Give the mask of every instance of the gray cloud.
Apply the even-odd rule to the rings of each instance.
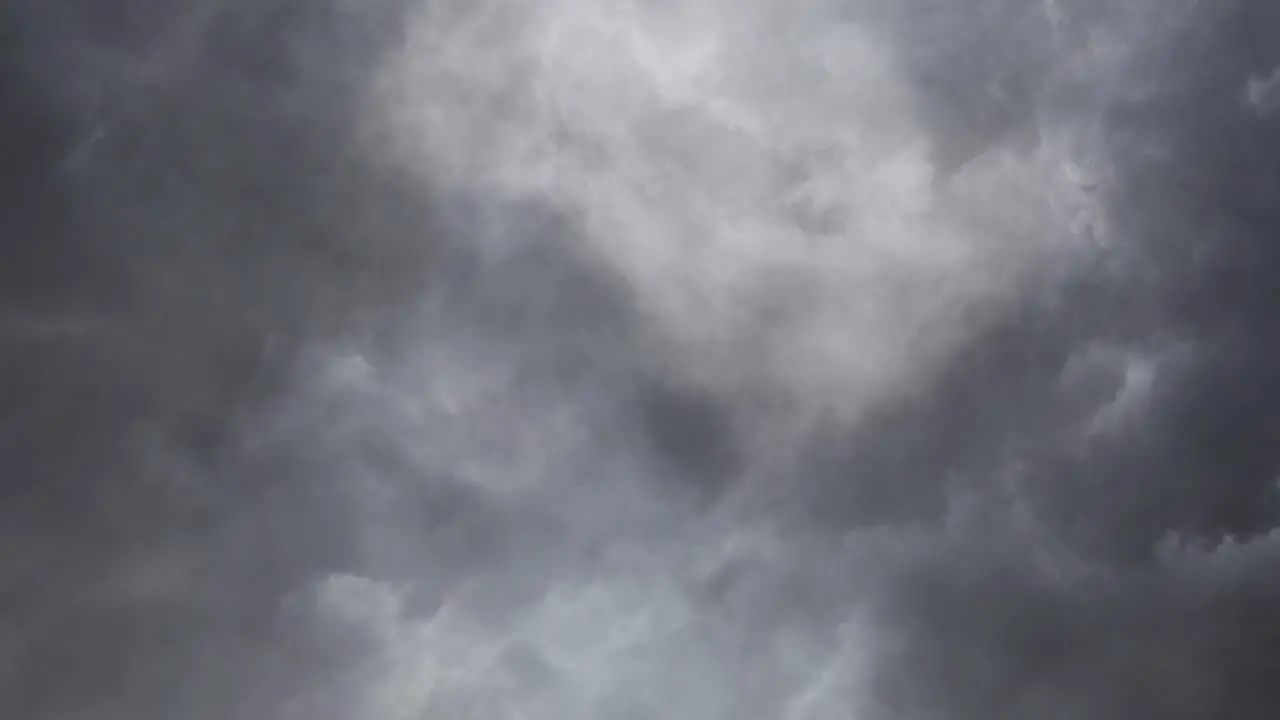
[[[1275,704],[1277,468],[1273,283],[1278,136],[1266,100],[1280,15],[1264,2],[841,2],[221,3],[95,5],[70,0],[12,5],[0,27],[0,107],[6,115],[0,331],[4,377],[0,712],[22,718],[678,718],[1269,717]]]

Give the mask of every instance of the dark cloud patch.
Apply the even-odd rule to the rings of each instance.
[[[400,278],[424,261],[430,232],[412,206],[396,200],[397,182],[356,163],[342,149],[353,88],[280,55],[265,62],[284,76],[268,77],[232,58],[278,47],[276,35],[240,36],[217,4],[157,8],[139,2],[103,8],[67,2],[6,7],[0,85],[5,113],[3,234],[0,327],[4,373],[3,467],[4,613],[1,713],[31,719],[86,712],[98,717],[160,717],[205,712],[234,717],[269,649],[270,627],[281,597],[322,567],[342,565],[352,554],[331,489],[305,481],[305,466],[237,459],[235,422],[283,388],[299,339],[341,327],[345,314],[395,299]]]
[[[1014,492],[1025,497],[1047,535],[1103,570],[1086,578],[1046,581],[1035,560],[1009,548],[959,549],[915,568],[895,590],[887,627],[903,632],[899,654],[888,653],[879,688],[887,717],[1128,717],[1155,713],[1165,717],[1266,716],[1277,702],[1264,677],[1277,658],[1273,583],[1266,580],[1271,530],[1277,524],[1273,392],[1274,243],[1274,124],[1239,102],[1239,89],[1274,65],[1275,14],[1262,4],[1241,3],[1187,27],[1147,51],[1145,71],[1159,75],[1158,90],[1108,106],[1104,121],[1119,180],[1105,197],[1120,234],[1136,243],[1138,258],[1117,277],[1097,273],[1048,308],[1012,314],[1000,330],[972,344],[919,409],[906,411],[920,474],[936,489],[948,469],[989,479],[1003,457],[1019,467]],[[1089,415],[1068,410],[1079,394],[1061,395],[1063,373],[1090,342],[1157,348],[1163,338],[1191,349],[1160,372],[1151,402],[1128,428],[1080,442],[1077,432]],[[1213,550],[1168,556],[1160,542],[1167,537],[1201,537]],[[1006,487],[968,486],[989,507]],[[880,426],[854,435],[876,438]]]
[[[642,388],[638,399],[640,423],[651,449],[666,466],[662,474],[681,478],[681,484],[693,488],[700,502],[714,503],[743,468],[744,462],[740,434],[734,426],[731,408],[713,395],[704,391],[670,387],[663,383],[651,383]]]

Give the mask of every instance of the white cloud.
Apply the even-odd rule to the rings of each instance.
[[[376,95],[385,153],[406,162],[433,184],[457,185],[501,197],[542,199],[573,220],[578,251],[618,272],[677,372],[714,387],[761,389],[850,415],[903,389],[965,338],[1024,282],[1026,271],[1052,253],[1055,263],[1077,251],[1063,247],[1063,235],[1046,231],[1062,203],[1054,199],[1075,189],[1058,145],[1049,143],[1029,158],[995,150],[971,165],[941,194],[934,188],[928,138],[915,113],[915,100],[874,28],[816,4],[583,2],[568,0],[522,3],[430,3],[410,25],[405,48],[390,64]]]

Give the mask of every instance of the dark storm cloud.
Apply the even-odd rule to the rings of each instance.
[[[1276,127],[1239,99],[1242,89],[1280,62],[1271,39],[1280,31],[1278,14],[1262,4],[1246,3],[1211,12],[1153,44],[1142,59],[1154,91],[1112,101],[1102,117],[1117,178],[1105,197],[1116,233],[1130,242],[1134,257],[1117,276],[1102,272],[1080,279],[1055,305],[1013,313],[998,331],[975,343],[919,409],[907,408],[860,458],[893,457],[926,487],[948,470],[987,478],[1010,455],[1018,467],[1014,493],[1024,496],[1042,532],[1096,569],[1072,581],[1049,580],[1019,551],[1004,547],[960,548],[907,573],[910,580],[893,592],[890,627],[907,629],[903,651],[882,669],[892,717],[1128,717],[1158,714],[1165,717],[1268,716],[1278,702],[1269,681],[1280,646],[1275,630],[1274,558],[1268,533],[1277,521],[1273,332],[1274,270]],[[1070,441],[1083,418],[1069,411],[1080,393],[1062,394],[1064,370],[1098,342],[1171,357],[1135,422],[1080,443]],[[960,489],[992,503],[989,488]],[[916,501],[931,494],[915,489],[901,494]],[[1174,550],[1187,537],[1195,550]]]
[[[282,51],[267,8],[229,13],[229,5],[171,7],[63,2],[6,6],[3,83],[5,122],[3,290],[4,422],[5,672],[0,696],[6,716],[40,718],[87,712],[99,717],[188,715],[195,699],[212,715],[236,715],[249,694],[243,682],[261,663],[263,630],[295,574],[342,555],[341,518],[326,512],[323,498],[280,474],[235,472],[227,462],[235,421],[261,394],[275,392],[295,339],[373,297],[394,297],[397,281],[422,255],[376,238],[398,223],[419,224],[415,209],[392,202],[393,181],[367,193],[369,201],[339,187],[357,172],[335,142],[351,87]],[[325,213],[340,213],[346,230],[361,224],[370,245],[353,250]],[[291,32],[313,35],[296,12]],[[356,47],[330,40],[358,65]],[[308,123],[290,101],[314,110]]]
[[[696,41],[718,5],[659,10],[643,33],[580,2],[554,5],[569,43],[537,93],[522,95],[535,72],[484,51],[518,46],[534,19],[490,2],[489,26],[449,3],[431,18],[481,70],[414,57],[414,11],[392,3],[243,3],[11,4],[0,34],[0,102],[4,115],[0,338],[4,376],[0,712],[16,717],[503,718],[518,707],[534,717],[1041,718],[1270,717],[1280,653],[1276,546],[1280,347],[1271,330],[1277,310],[1280,136],[1270,92],[1280,60],[1280,12],[1261,1],[1218,5],[1008,1],[782,8],[753,2],[729,24],[765,49],[742,50],[753,93],[704,107],[676,70],[708,61]],[[909,219],[917,189],[972,211],[941,226],[951,241],[914,249],[920,260],[957,245],[974,253],[932,277],[872,255],[872,271],[843,275],[837,239],[858,233],[876,205],[844,203],[838,191],[851,166]],[[1067,230],[1055,210],[1022,219],[1013,190],[1042,181],[1020,171],[1063,137],[1079,145],[1073,194],[1045,190],[1049,202],[1097,203],[1093,228]],[[817,263],[761,244],[753,256],[726,242],[700,257],[645,235],[721,230],[698,205],[739,210],[745,235],[789,232],[829,254]],[[542,97],[557,98],[561,184],[529,191],[540,135],[519,123]],[[1087,236],[1098,252],[1046,256],[974,238],[1030,228],[1047,237]],[[909,158],[885,181],[877,163],[824,136],[853,123]],[[382,93],[410,106],[409,119],[432,129],[425,154],[377,124]],[[821,31],[846,13],[873,23],[889,51],[850,35],[858,63]],[[784,203],[751,183],[777,164],[810,179]],[[651,111],[623,80],[667,92],[686,114]],[[744,129],[775,109],[785,158]],[[866,90],[879,116],[825,83],[835,76]],[[402,98],[394,69],[407,52],[411,83],[427,96]],[[617,51],[588,63],[572,53],[595,42]],[[908,133],[919,132],[928,160],[913,164]],[[630,172],[668,181],[633,192]],[[849,70],[882,61],[886,81]],[[851,329],[830,306],[860,309]]]

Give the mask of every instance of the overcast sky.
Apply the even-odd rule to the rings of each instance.
[[[1265,0],[365,0],[10,1],[0,6],[0,393],[0,716],[36,720],[731,720],[1271,718],[1280,693],[1280,338],[1280,6]]]

